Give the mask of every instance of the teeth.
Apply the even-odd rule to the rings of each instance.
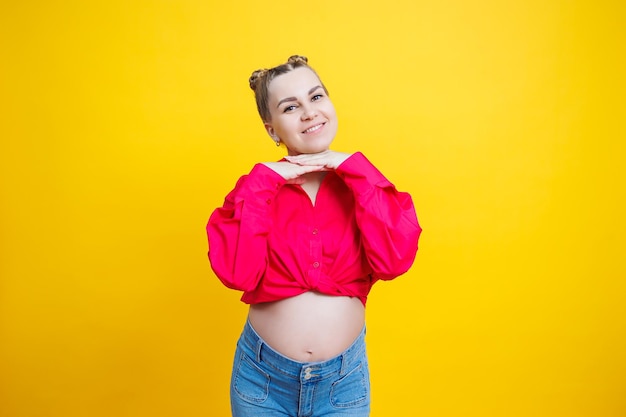
[[[322,124],[321,124],[314,126],[304,131],[304,133],[310,133],[317,130],[322,127]]]

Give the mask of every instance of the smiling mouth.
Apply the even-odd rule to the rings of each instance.
[[[324,126],[324,123],[323,123],[316,125],[309,128],[302,132],[303,133],[305,134],[312,133],[318,130]]]

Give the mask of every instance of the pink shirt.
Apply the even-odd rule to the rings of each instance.
[[[251,304],[274,301],[312,291],[333,295],[359,297],[364,305],[370,289],[378,279],[390,280],[406,272],[414,261],[421,231],[410,194],[398,191],[361,153],[354,153],[333,172],[328,172],[321,185],[314,205],[301,186],[288,184],[282,177],[263,164],[256,164],[250,173],[241,177],[234,188],[227,196],[223,206],[212,213],[207,226],[210,262],[214,271],[223,284],[230,288],[243,291],[242,301]]]

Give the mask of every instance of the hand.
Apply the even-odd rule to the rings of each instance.
[[[285,159],[291,163],[304,167],[309,167],[316,166],[321,168],[320,170],[328,171],[337,169],[341,163],[343,163],[351,154],[336,152],[331,150],[327,150],[319,153],[309,154],[302,154],[295,156],[286,156]]]
[[[317,165],[300,165],[285,161],[281,161],[279,162],[267,162],[262,164],[274,171],[285,179],[290,184],[303,184],[306,180],[302,176],[308,173],[327,170],[323,166]]]

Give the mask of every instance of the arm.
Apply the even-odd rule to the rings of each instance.
[[[362,241],[367,258],[376,278],[390,280],[408,271],[414,261],[418,247],[418,241],[421,231],[411,197],[408,193],[397,191],[392,183],[388,181],[378,169],[370,163],[364,155],[358,152],[349,157],[337,167],[336,171],[343,179],[346,184],[354,193],[356,218],[361,234]]]
[[[267,238],[271,225],[271,208],[279,188],[287,181],[273,170],[262,164],[257,164],[248,175],[241,177],[233,190],[227,195],[223,206],[213,212],[206,227],[209,244],[209,258],[213,270],[224,285],[230,288],[245,291],[253,290],[265,272],[267,265]]]

